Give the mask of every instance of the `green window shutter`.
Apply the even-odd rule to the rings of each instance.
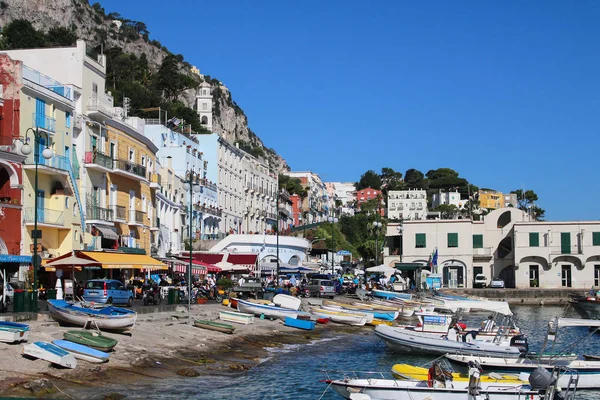
[[[483,248],[483,235],[479,234],[475,234],[474,236],[473,234],[473,248]]]
[[[448,233],[447,235],[448,243],[448,247],[458,247],[458,233]]]
[[[418,248],[425,248],[426,246],[426,234],[422,233],[418,233],[417,232],[415,241],[416,245],[415,247]]]
[[[529,246],[532,247],[539,247],[539,233],[535,232],[530,232],[529,235]]]
[[[561,254],[571,254],[571,233],[569,232],[562,232],[561,235]]]
[[[592,236],[593,242],[593,246],[600,246],[600,232],[593,232]]]

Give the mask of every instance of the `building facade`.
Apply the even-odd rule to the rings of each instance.
[[[428,210],[427,209],[427,196],[425,190],[415,189],[410,190],[390,191],[389,190],[388,195],[387,214],[389,219],[394,220],[421,220],[426,219]]]

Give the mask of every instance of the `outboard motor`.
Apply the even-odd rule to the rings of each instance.
[[[510,339],[510,346],[517,347],[520,351],[522,355],[523,355],[527,354],[529,350],[528,341],[525,335],[517,335]]]
[[[531,387],[535,390],[545,390],[554,384],[555,379],[552,374],[552,373],[545,369],[546,368],[538,367],[532,371],[530,375],[528,380]]]

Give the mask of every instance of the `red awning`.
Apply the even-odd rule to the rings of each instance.
[[[235,265],[241,265],[246,266],[251,269],[256,265],[257,257],[258,259],[258,254],[252,253],[247,254],[229,254],[227,261]]]

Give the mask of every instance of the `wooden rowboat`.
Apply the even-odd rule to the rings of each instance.
[[[233,333],[235,329],[232,325],[221,323],[204,320],[194,320],[194,326],[204,329],[216,331],[229,334]]]

